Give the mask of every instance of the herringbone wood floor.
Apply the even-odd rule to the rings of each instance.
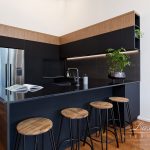
[[[131,136],[130,128],[128,127],[127,126],[126,133],[126,142],[121,144],[120,139],[119,133],[118,132],[119,140],[119,148],[116,147],[116,145],[114,137],[110,132],[109,135],[109,139],[108,150],[150,150],[150,123],[141,121],[139,120],[138,120],[134,122],[135,135],[133,136]],[[94,150],[101,150],[101,146],[99,142],[94,142]],[[81,150],[90,150],[89,146],[85,145],[87,146],[82,146],[82,143],[81,145]],[[95,135],[92,136],[95,138]],[[99,139],[99,138],[100,137],[96,138]],[[105,146],[105,142],[104,145]],[[105,147],[103,148],[105,149]]]

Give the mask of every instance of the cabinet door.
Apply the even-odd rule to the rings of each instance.
[[[131,114],[131,117],[132,121],[136,120],[137,118],[140,114],[140,82],[134,82],[136,83],[128,84],[125,86],[125,97],[129,98],[130,101],[129,102]],[[125,116],[127,120],[127,113],[125,110]]]
[[[37,84],[42,84],[43,82],[43,67],[44,69],[43,64],[44,60],[59,60],[59,47],[56,45],[54,45],[42,43],[27,41],[26,40],[25,55],[25,81],[26,83]],[[54,69],[53,71],[55,71]]]
[[[134,121],[135,121],[140,114],[140,82],[133,82],[135,83],[131,83],[124,85],[113,87],[113,96],[117,96],[129,98],[129,103],[131,114],[131,120]],[[123,120],[126,119],[124,120],[128,121],[128,117],[126,108],[123,103],[119,103],[120,109],[120,114],[122,119],[121,120],[123,126]],[[114,107],[115,117],[118,118],[118,114],[117,107],[116,103],[114,103]]]
[[[118,30],[112,32],[106,33],[88,38],[73,42],[62,45],[61,46],[61,57],[64,58],[74,57],[91,55],[102,54],[107,52],[105,51],[109,48],[117,49],[122,47],[126,49],[127,50],[134,50],[135,46],[134,45],[134,26],[133,26]]]

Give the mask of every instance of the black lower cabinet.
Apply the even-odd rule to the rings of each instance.
[[[119,86],[113,88],[113,96],[119,96],[129,98],[129,104],[131,115],[131,121],[135,121],[140,114],[140,83],[138,82],[136,82],[132,84],[128,84]],[[122,126],[123,124],[124,119],[125,121],[129,121],[128,116],[126,105],[122,104],[124,103],[119,103],[120,111],[121,121]],[[117,104],[115,103],[113,103],[114,106],[115,118],[118,118]]]

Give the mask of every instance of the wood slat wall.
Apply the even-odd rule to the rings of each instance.
[[[55,36],[42,33],[37,32],[24,29],[19,28],[6,25],[0,24],[0,36],[10,37],[15,38],[27,40],[33,41],[46,43],[51,44],[59,45],[60,44],[59,39],[59,37]]]
[[[28,40],[46,43],[58,45],[64,44],[76,41],[94,36],[110,32],[128,27],[135,25],[135,11],[132,11],[121,15],[107,20],[96,24],[79,30],[62,36],[60,37],[55,36],[37,32],[19,28],[6,25],[0,24],[0,36],[3,36],[15,38]]]
[[[60,37],[60,44],[64,44],[72,42],[83,39],[98,35],[110,32],[121,29],[135,25],[135,11],[132,11],[124,14],[110,19],[96,24],[85,28],[71,33],[65,35]]]

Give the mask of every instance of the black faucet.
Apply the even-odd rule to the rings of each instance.
[[[71,70],[75,70],[76,72],[76,77],[74,74],[73,77],[76,84],[76,86],[80,86],[79,79],[79,72],[78,68],[68,68],[67,71],[67,77],[71,77],[70,72]]]

